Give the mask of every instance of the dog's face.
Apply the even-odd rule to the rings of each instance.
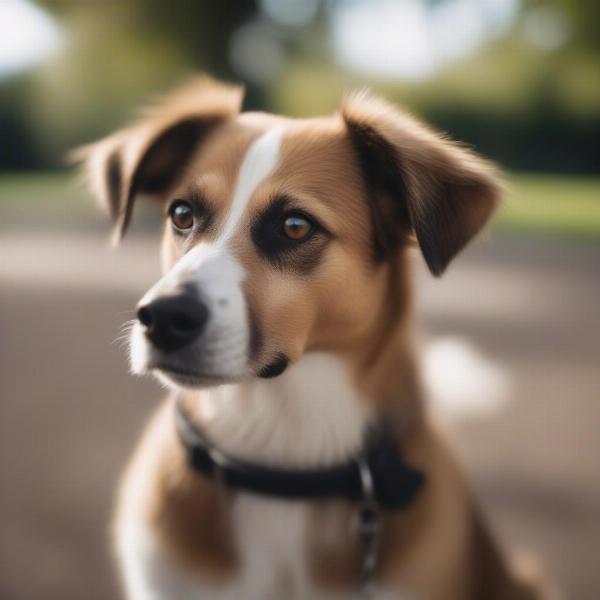
[[[343,344],[365,332],[379,308],[383,269],[377,268],[373,254],[370,219],[359,172],[353,168],[354,152],[339,122],[296,122],[250,114],[241,115],[212,134],[165,200],[166,224],[163,245],[165,275],[140,302],[142,321],[134,326],[132,355],[135,370],[158,369],[179,382],[203,383],[211,378],[224,382],[251,374],[273,377],[308,350]],[[152,327],[152,306],[163,303],[166,296],[172,305],[187,297],[204,306],[206,311],[199,333],[189,342],[172,349],[147,333]],[[187,334],[193,329],[187,324],[181,323]]]
[[[164,206],[163,277],[141,299],[131,337],[131,358],[134,372],[152,371],[171,384],[192,387],[231,382],[250,377],[275,377],[308,352],[314,350],[341,352],[365,342],[401,312],[404,255],[411,238],[416,239],[432,272],[439,275],[450,260],[488,220],[500,193],[491,168],[471,154],[446,142],[398,111],[377,100],[358,96],[347,100],[338,115],[325,119],[295,120],[257,113],[239,113],[241,95],[239,90],[202,79],[174,95],[135,126],[87,149],[90,171],[99,193],[112,208],[119,236],[127,226],[136,195],[143,193],[154,195]]]

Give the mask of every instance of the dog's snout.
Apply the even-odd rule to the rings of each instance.
[[[188,294],[161,297],[139,307],[137,313],[138,320],[144,326],[146,337],[159,349],[166,352],[174,351],[190,343],[200,335],[208,318],[208,310],[205,304]]]

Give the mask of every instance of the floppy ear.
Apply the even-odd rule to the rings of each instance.
[[[197,77],[145,112],[140,120],[131,126],[95,143],[75,150],[72,154],[73,160],[82,162],[94,194],[108,210],[115,223],[114,240],[118,242],[122,237],[130,221],[135,198],[139,193],[156,194],[166,191],[186,165],[201,141],[218,125],[239,113],[243,94],[242,88],[217,82],[206,77]]]
[[[492,214],[500,199],[502,188],[495,168],[469,151],[433,132],[407,114],[379,99],[361,93],[346,98],[340,110],[363,170],[373,212],[379,246],[382,252],[396,244],[408,229],[414,232],[429,269],[436,276],[441,275],[454,256],[481,230]]]

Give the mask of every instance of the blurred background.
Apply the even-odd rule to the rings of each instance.
[[[368,86],[502,164],[511,190],[490,234],[460,257],[441,281],[433,281],[419,265],[418,296],[425,339],[441,357],[449,347],[461,349],[464,361],[479,359],[498,394],[473,405],[453,407],[450,416],[475,489],[505,547],[535,550],[572,599],[595,600],[600,597],[600,434],[600,2],[589,0],[193,0],[0,0],[0,481],[0,598],[10,600],[104,600],[118,597],[108,533],[111,503],[119,472],[162,392],[156,384],[128,376],[125,352],[116,341],[138,298],[158,275],[158,222],[152,210],[139,211],[133,230],[117,253],[107,248],[108,224],[63,161],[69,148],[99,138],[126,122],[140,104],[198,70],[247,84],[246,107],[304,116],[334,112],[343,91]]]

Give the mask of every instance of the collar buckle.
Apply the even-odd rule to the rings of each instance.
[[[358,587],[355,596],[355,600],[368,600],[373,597],[375,589],[375,575],[378,564],[381,523],[380,508],[376,500],[372,473],[366,458],[362,454],[357,461],[361,484],[362,497],[356,512],[354,524],[361,546],[362,553]]]

